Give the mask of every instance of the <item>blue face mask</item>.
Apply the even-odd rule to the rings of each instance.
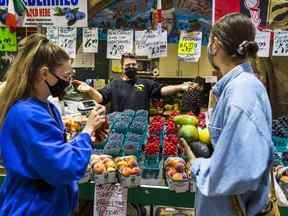
[[[58,81],[57,82],[56,84],[52,86],[46,81],[45,81],[49,89],[52,96],[55,97],[62,97],[64,95],[66,87],[68,87],[70,85],[70,81],[66,81],[60,78],[55,74],[51,73],[54,77],[56,77]]]

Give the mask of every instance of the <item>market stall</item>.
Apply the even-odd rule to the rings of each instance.
[[[4,75],[16,54],[19,40],[35,32],[45,34],[49,40],[63,48],[73,60],[74,78],[82,81],[98,90],[122,76],[121,56],[126,53],[135,53],[138,65],[138,76],[165,85],[195,82],[201,87],[196,91],[187,91],[153,100],[152,99],[148,110],[137,110],[127,109],[122,112],[109,112],[109,103],[107,119],[102,129],[110,131],[107,138],[98,143],[97,130],[95,133],[93,151],[85,176],[80,180],[80,201],[87,200],[94,202],[93,207],[95,216],[104,209],[108,209],[105,215],[126,215],[127,203],[150,206],[150,215],[154,214],[153,207],[157,205],[194,208],[195,181],[191,175],[190,166],[180,144],[180,138],[184,138],[197,157],[209,158],[213,151],[209,135],[208,125],[210,110],[208,106],[210,89],[218,81],[207,61],[207,46],[211,23],[229,12],[240,12],[250,15],[258,30],[256,40],[260,48],[255,66],[269,91],[275,116],[283,116],[273,120],[273,130],[275,177],[278,189],[282,194],[281,206],[288,206],[288,172],[286,168],[288,164],[288,131],[288,118],[284,116],[286,103],[280,101],[287,89],[281,80],[285,80],[285,64],[288,53],[287,44],[287,24],[281,11],[287,7],[283,2],[263,1],[258,4],[247,1],[237,1],[233,4],[221,5],[221,1],[214,1],[217,14],[212,15],[212,1],[129,1],[61,1],[61,3],[42,4],[34,0],[23,6],[24,1],[0,1],[0,92],[4,85]],[[84,127],[91,110],[97,108],[98,102],[82,95],[76,86],[70,85],[63,99],[50,99],[60,110],[67,130],[66,139],[70,140],[78,134]],[[281,207],[281,215],[288,215],[288,208]],[[6,176],[4,169],[0,181]],[[271,61],[277,63],[273,70]],[[134,86],[140,92],[142,86]]]

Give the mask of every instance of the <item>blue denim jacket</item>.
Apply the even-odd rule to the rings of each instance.
[[[209,122],[209,129],[214,151],[211,157],[207,159],[199,158],[194,161],[192,167],[192,172],[196,177],[196,182],[198,190],[196,197],[196,208],[197,216],[231,216],[236,214],[231,204],[231,195],[237,195],[243,212],[248,216],[253,216],[261,211],[267,202],[269,189],[269,172],[272,160],[272,143],[271,134],[272,120],[270,103],[265,89],[261,82],[258,80],[249,64],[242,64],[237,66],[224,76],[221,80],[217,82],[213,89],[213,93],[218,99]]]

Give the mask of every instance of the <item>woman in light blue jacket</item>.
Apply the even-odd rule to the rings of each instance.
[[[265,208],[268,201],[269,183],[269,171],[271,167],[272,154],[271,126],[272,122],[270,102],[265,88],[255,75],[248,61],[249,58],[255,57],[258,49],[257,43],[255,41],[255,29],[254,25],[248,17],[240,14],[231,14],[222,18],[212,27],[208,49],[208,57],[210,62],[213,67],[221,72],[221,77],[212,90],[217,102],[209,121],[209,130],[214,151],[211,157],[206,159],[202,158],[195,158],[193,153],[184,141],[184,147],[192,165],[192,172],[195,177],[198,190],[196,198],[196,206],[197,216],[232,216],[236,215],[235,208],[231,203],[231,198],[236,195],[240,205],[242,212],[245,216],[254,216],[262,212]]]

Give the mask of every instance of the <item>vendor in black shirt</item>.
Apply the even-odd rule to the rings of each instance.
[[[138,110],[142,109],[149,110],[149,104],[151,98],[159,98],[162,96],[171,95],[181,91],[184,91],[193,86],[191,83],[186,83],[178,85],[161,86],[160,84],[152,80],[146,79],[139,79],[136,77],[137,69],[137,64],[136,57],[131,54],[124,54],[121,59],[121,65],[123,70],[122,79],[114,80],[109,84],[105,87],[99,91],[91,87],[85,83],[78,81],[74,81],[74,83],[79,85],[78,88],[79,91],[85,93],[89,98],[93,99],[98,103],[105,105],[109,102],[111,102],[110,112],[118,111],[122,111],[126,109]]]

